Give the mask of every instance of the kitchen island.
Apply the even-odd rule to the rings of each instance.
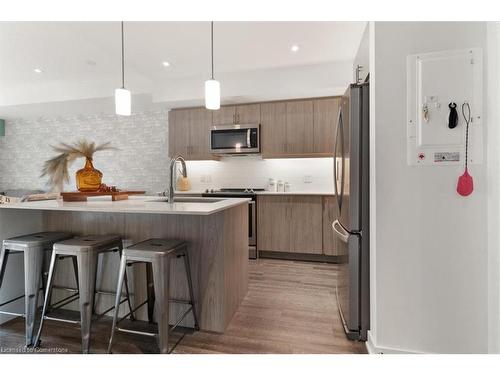
[[[132,197],[128,200],[113,202],[107,199],[97,199],[86,202],[65,202],[58,200],[16,203],[0,205],[0,240],[13,236],[40,231],[67,231],[77,235],[100,234],[115,234],[123,236],[125,246],[150,238],[170,238],[187,241],[191,264],[191,271],[195,292],[195,302],[199,316],[200,330],[223,332],[246,294],[248,286],[248,199],[242,198],[218,199],[180,198],[172,204],[159,197]],[[98,268],[97,288],[111,292],[115,290],[119,262],[118,255],[111,253],[100,257]],[[22,294],[23,284],[22,262],[15,261],[9,263],[4,286],[0,295],[2,300],[8,296]],[[133,304],[137,305],[147,298],[146,268],[143,263],[132,266],[130,281]],[[172,265],[171,280],[171,297],[175,299],[187,299],[188,291],[181,260],[175,260]],[[75,282],[70,260],[62,260],[56,274],[55,284],[74,288]],[[98,313],[113,305],[114,296],[98,295],[96,299]],[[171,304],[171,323],[175,322],[185,309],[182,305]],[[138,310],[137,319],[147,320],[147,306]],[[67,295],[63,290],[54,290],[54,301]],[[181,325],[190,327],[194,324],[189,314]],[[69,309],[77,310],[77,302],[67,305]],[[128,310],[122,305],[122,314]]]

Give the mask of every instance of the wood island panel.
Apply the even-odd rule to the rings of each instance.
[[[248,206],[243,204],[211,215],[161,215],[157,214],[44,211],[44,222],[45,230],[60,230],[69,231],[77,235],[100,234],[117,234],[122,236],[126,246],[149,238],[173,238],[186,241],[188,245],[195,296],[199,317],[200,329],[208,331],[223,332],[246,294],[248,287]],[[98,289],[115,291],[118,268],[118,255],[111,253],[100,257],[98,276]],[[182,259],[172,261],[171,280],[171,298],[188,299],[188,292]],[[146,288],[145,265],[134,265],[130,278],[131,291],[134,305],[146,300]],[[63,260],[58,267],[54,285],[74,286],[74,278],[70,260]],[[114,296],[101,296],[96,300],[97,312],[102,311],[113,305]],[[183,305],[171,304],[171,324],[175,322],[185,309]],[[147,310],[145,306],[138,311],[138,319],[147,321]],[[181,326],[193,327],[193,322],[190,313]],[[64,291],[53,290],[55,300],[66,295]],[[119,313],[124,314],[127,310],[124,303]],[[76,304],[70,308],[78,309]]]

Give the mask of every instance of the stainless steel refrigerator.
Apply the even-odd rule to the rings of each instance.
[[[369,310],[369,83],[350,85],[341,100],[338,116],[338,121],[334,149],[334,188],[338,212],[337,219],[331,224],[336,238],[336,245],[339,250],[339,269],[336,288],[336,294],[340,315],[348,338],[352,340],[366,340],[370,317]]]

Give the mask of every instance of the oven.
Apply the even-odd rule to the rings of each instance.
[[[240,125],[217,125],[210,128],[210,153],[221,155],[224,154],[256,154],[260,153],[260,124],[244,124]]]
[[[257,201],[255,192],[265,190],[263,189],[221,189],[219,190],[205,190],[207,191],[201,195],[204,197],[214,197],[239,198],[250,198],[251,200],[248,207],[248,226],[249,248],[249,259],[258,259],[258,253],[256,248],[257,242],[257,216],[256,203]]]

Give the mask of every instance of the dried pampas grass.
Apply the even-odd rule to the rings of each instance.
[[[54,189],[62,190],[64,182],[69,182],[69,166],[78,158],[87,158],[92,160],[95,152],[106,150],[117,150],[112,146],[110,141],[96,146],[95,142],[90,142],[83,139],[72,144],[61,143],[57,146],[50,146],[59,154],[53,158],[46,161],[43,167],[41,177],[48,176],[48,180],[47,185]]]

